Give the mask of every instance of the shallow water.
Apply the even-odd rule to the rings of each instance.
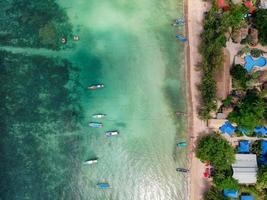
[[[81,105],[84,111],[85,119],[82,123],[83,129],[76,133],[72,133],[75,137],[79,137],[74,146],[68,146],[69,142],[64,143],[64,139],[72,136],[67,133],[57,137],[47,138],[54,153],[60,155],[63,160],[72,160],[73,165],[64,167],[76,167],[70,171],[75,173],[69,181],[72,182],[71,186],[63,188],[60,199],[71,199],[68,194],[77,199],[100,200],[162,200],[187,199],[187,189],[186,176],[175,171],[175,167],[186,167],[186,150],[176,151],[175,144],[186,139],[186,120],[175,116],[174,111],[186,111],[183,54],[183,45],[174,40],[176,32],[183,33],[182,28],[175,28],[170,25],[173,19],[182,16],[182,0],[138,0],[134,1],[118,0],[58,0],[59,4],[65,8],[73,26],[75,34],[80,35],[80,41],[76,42],[73,49],[55,53],[51,51],[40,50],[40,54],[61,56],[68,59],[81,70],[80,79],[83,89],[81,93]],[[94,121],[90,116],[95,113],[106,113],[107,117],[98,121],[103,122],[104,128],[96,130],[90,129],[87,125],[89,121]],[[67,154],[57,149],[58,141],[63,142],[64,151],[74,148],[82,148],[78,155]],[[87,86],[94,83],[104,83],[106,88],[96,91],[85,90]],[[121,135],[111,138],[106,138],[103,133],[108,130],[119,130]],[[82,164],[84,160],[89,159],[97,156],[99,161],[96,165],[88,166]],[[111,189],[103,190],[97,189],[96,184],[100,182],[107,182],[111,185]],[[21,48],[6,48],[14,52],[22,52]],[[36,54],[36,50],[26,50],[30,54]]]

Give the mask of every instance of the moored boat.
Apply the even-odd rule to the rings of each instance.
[[[119,134],[119,132],[117,131],[109,131],[105,132],[105,135],[108,136],[115,136]]]
[[[103,126],[103,124],[99,122],[90,122],[89,125],[89,127],[94,128],[102,128]]]
[[[90,90],[94,90],[104,88],[104,84],[94,84],[96,85],[92,85],[87,88]]]
[[[176,169],[177,172],[181,172],[185,173],[189,172],[189,170],[184,168],[176,168]]]
[[[180,148],[186,147],[187,145],[187,143],[185,142],[179,142],[179,144],[178,142],[176,146]]]
[[[61,39],[61,43],[64,44],[68,43],[67,42],[67,38],[63,37]]]
[[[177,39],[182,42],[187,42],[188,40],[184,37],[180,35],[177,34],[176,36],[176,40]]]
[[[74,41],[78,41],[80,39],[78,35],[74,35],[73,38]]]
[[[105,114],[103,114],[99,113],[100,114],[93,114],[92,117],[94,118],[101,119],[99,118],[103,118],[107,115]]]
[[[185,19],[181,18],[179,18],[175,20],[175,23],[178,24],[184,24],[185,23]]]
[[[107,189],[111,186],[107,183],[99,183],[97,184],[98,188],[103,189]]]
[[[184,25],[185,24],[185,20],[182,18],[178,18],[180,19],[176,19],[174,24],[172,25],[175,26],[180,25]]]
[[[84,164],[89,164],[87,165],[95,164],[99,161],[96,159],[91,159],[86,161],[85,160]]]

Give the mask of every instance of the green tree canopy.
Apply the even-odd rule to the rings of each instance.
[[[213,178],[213,181],[217,188],[222,190],[225,189],[238,189],[238,181],[232,177],[232,172],[230,167],[229,169],[225,170],[216,170],[215,174]]]
[[[222,191],[217,188],[212,186],[206,193],[204,196],[204,200],[227,200],[226,196],[225,198],[224,196],[222,192]]]
[[[230,73],[237,85],[237,87],[240,87],[244,89],[246,88],[246,83],[249,79],[247,72],[243,66],[241,65],[235,65],[231,68]]]
[[[257,94],[255,91],[248,91],[246,97],[240,102],[239,103],[229,115],[228,118],[231,122],[235,122],[241,128],[246,129],[251,132],[252,132],[255,127],[261,125],[263,125],[265,120],[264,118],[264,114],[266,110],[266,106],[263,99],[259,96]]]
[[[221,136],[217,134],[211,134],[201,138],[198,143],[196,154],[197,157],[202,161],[208,161],[218,170],[228,169],[233,162],[234,162],[235,158],[234,148],[228,143],[228,141]]]
[[[226,30],[230,27],[239,28],[242,23],[243,21],[244,23],[244,15],[248,10],[245,6],[241,5],[232,5],[230,10],[229,12],[225,12],[223,15],[221,23],[221,28],[225,30]]]
[[[259,32],[259,39],[262,44],[265,45],[267,44],[267,30],[266,32],[267,28],[267,10],[265,9],[258,9],[255,16],[255,20],[254,22]]]

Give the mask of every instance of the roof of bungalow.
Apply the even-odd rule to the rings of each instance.
[[[251,195],[242,195],[241,198],[241,200],[254,200],[254,197]]]
[[[255,133],[262,136],[266,136],[267,134],[267,128],[262,126],[259,126],[255,128],[254,131]]]
[[[241,184],[255,184],[257,179],[257,175],[258,167],[257,163],[256,154],[236,154],[235,157],[236,159],[234,164],[232,164],[233,172],[233,178],[237,179],[240,185]]]
[[[227,121],[218,129],[223,133],[225,133],[231,136],[235,131],[235,127],[228,121]]]
[[[267,161],[266,157],[267,153],[267,141],[263,140],[261,142],[261,150],[260,155],[258,159],[258,163],[261,165],[265,165],[265,166],[267,165]]]
[[[262,155],[266,155],[267,153],[267,141],[266,140],[262,140],[261,143],[261,153]]]
[[[223,193],[225,197],[234,198],[238,198],[238,190],[233,190],[225,189],[224,188]]]
[[[239,144],[238,149],[238,153],[249,153],[250,151],[250,142],[248,141],[240,141]]]
[[[263,9],[267,9],[267,0],[260,0],[260,6],[259,7]]]

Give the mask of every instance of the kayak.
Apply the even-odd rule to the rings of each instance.
[[[187,143],[185,142],[179,142],[179,144],[178,142],[176,146],[182,148],[186,147],[187,145]]]
[[[97,184],[98,188],[103,189],[108,189],[110,187],[108,183],[99,183]]]

